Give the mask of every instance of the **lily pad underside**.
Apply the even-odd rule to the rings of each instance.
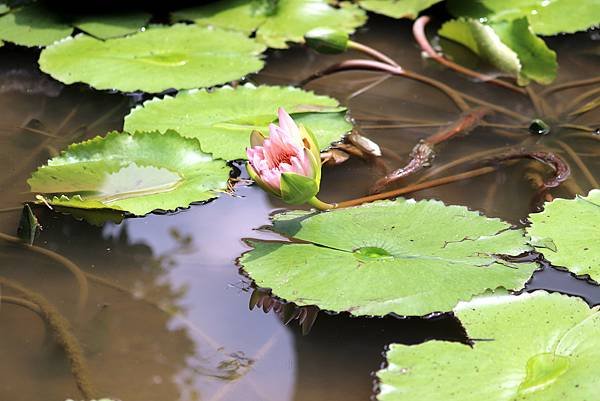
[[[315,28],[334,28],[347,33],[351,33],[366,22],[366,15],[358,6],[346,1],[340,2],[338,7],[333,7],[328,0],[278,0],[277,2],[249,0],[222,0],[210,4],[193,7],[175,12],[173,17],[177,20],[187,20],[203,26],[214,26],[243,32],[249,34],[255,31],[257,40],[272,48],[288,48],[288,42],[297,42],[302,43],[304,34]]]
[[[600,383],[597,379],[597,362],[600,357],[599,333],[600,329],[600,315],[597,308],[590,309],[582,299],[539,291],[518,296],[502,295],[481,297],[458,305],[454,313],[462,323],[474,345],[442,341],[431,341],[411,346],[392,344],[387,354],[388,367],[377,373],[380,383],[379,401],[425,400],[430,401],[548,401],[552,400],[585,401],[595,400],[600,390]]]
[[[586,197],[578,196],[574,199],[557,199],[545,204],[544,211],[530,215],[531,226],[526,230],[531,237],[531,244],[549,261],[554,265],[563,267],[577,275],[589,275],[591,279],[600,283],[600,189],[594,189]]]
[[[70,146],[59,156],[49,160],[47,165],[38,169],[28,181],[32,192],[41,195],[47,203],[62,207],[105,210],[112,209],[142,216],[156,210],[171,211],[189,206],[193,202],[205,201],[217,197],[219,192],[225,190],[229,176],[229,168],[223,160],[215,159],[209,154],[203,152],[196,140],[182,137],[175,132],[171,131],[164,134],[153,132],[138,133],[134,135],[115,132]]]
[[[460,300],[468,300],[489,290],[521,288],[537,267],[533,264],[515,264],[503,260],[497,255],[506,254],[514,255],[529,250],[522,230],[510,229],[510,225],[500,220],[487,218],[460,206],[446,206],[441,202],[432,200],[420,201],[396,199],[322,213],[297,211],[276,215],[273,221],[273,230],[291,239],[294,243],[249,240],[253,249],[240,258],[240,266],[261,287],[270,288],[275,295],[298,305],[315,305],[322,309],[337,312],[348,312],[354,315],[425,315],[435,312],[450,311]]]
[[[268,124],[277,120],[277,107],[284,107],[293,117],[297,123],[303,124],[313,131],[321,148],[326,148],[333,142],[338,140],[351,129],[352,125],[345,120],[345,108],[340,106],[336,99],[291,87],[245,85],[237,88],[225,87],[209,92],[203,90],[183,92],[174,97],[167,96],[150,100],[133,110],[125,119],[125,130],[129,132],[152,130],[164,131],[172,129],[186,136],[198,139],[202,148],[216,156],[227,160],[246,159],[245,149],[250,146],[250,133],[254,130],[258,130],[268,135]]]
[[[130,36],[103,41],[82,34],[54,44],[43,50],[39,60],[40,68],[60,81],[69,84],[82,81],[97,89],[114,89],[126,92],[141,91],[156,93],[169,89],[186,89],[212,86],[229,82],[261,69],[265,63],[259,57],[266,47],[240,33],[216,29],[203,28],[198,26],[177,24],[169,27],[154,27]]]

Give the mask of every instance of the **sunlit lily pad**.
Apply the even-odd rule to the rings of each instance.
[[[459,304],[455,311],[473,342],[472,346],[456,342],[432,341],[410,346],[393,343],[387,353],[388,366],[377,374],[380,380],[379,401],[427,400],[426,401],[546,401],[552,400],[585,401],[595,400],[600,390],[596,369],[600,353],[598,334],[600,330],[600,314],[597,307],[592,309],[581,299],[542,291],[518,296],[502,295],[477,298],[471,302]]]
[[[594,189],[585,197],[578,196],[574,199],[557,199],[545,204],[543,212],[531,214],[529,218],[532,226],[526,229],[531,237],[531,243],[554,265],[561,266],[578,275],[589,275],[595,282],[600,282],[600,190]]]
[[[502,21],[487,25],[477,20],[463,18],[446,22],[438,31],[439,35],[462,44],[486,61],[503,72],[516,76],[521,84],[527,84],[531,79],[543,84],[549,84],[556,78],[557,68],[556,53],[548,48],[543,40],[535,35],[530,29],[527,19],[523,17],[510,21]]]
[[[326,149],[332,142],[338,140],[351,129],[351,124],[344,119],[344,110],[335,99],[292,87],[260,86],[245,85],[237,88],[225,87],[209,92],[203,90],[184,92],[174,97],[167,96],[163,99],[154,99],[133,110],[125,119],[125,130],[129,132],[151,130],[158,130],[162,132],[173,129],[186,136],[196,138],[200,141],[202,148],[218,157],[229,160],[245,158],[245,150],[249,145],[249,138],[252,130],[257,129],[268,135],[268,124],[277,120],[277,107],[284,107],[298,123],[303,123],[313,131],[320,145]]]
[[[522,230],[510,229],[510,225],[498,219],[490,219],[460,206],[447,206],[435,200],[419,201],[400,199],[367,204],[357,207],[312,214],[301,210],[274,216],[274,231],[303,243],[268,242],[249,240],[254,249],[241,257],[240,263],[245,272],[261,287],[271,288],[274,294],[298,305],[316,305],[322,309],[338,312],[346,311],[354,315],[384,315],[390,313],[401,315],[424,315],[438,311],[450,311],[460,300],[469,300],[475,295],[499,288],[518,289],[527,281],[536,267],[534,264],[516,264],[500,259],[500,254],[518,254],[529,249]]]
[[[350,33],[366,22],[366,15],[359,7],[349,2],[341,2],[338,8],[332,6],[328,0],[277,0],[276,5],[266,1],[240,0],[222,0],[209,4],[181,10],[174,13],[175,19],[193,21],[200,25],[208,25],[250,33],[256,31],[256,39],[272,48],[287,48],[287,42],[303,42],[304,34],[314,28],[321,27],[329,27]]]
[[[103,41],[86,35],[81,35],[61,41],[43,50],[39,60],[40,68],[58,80],[65,83],[84,82],[98,89],[115,89],[123,91],[133,91],[160,92],[170,88],[181,89],[212,86],[238,79],[249,73],[255,72],[261,69],[263,65],[260,55],[266,48],[262,45],[240,33],[181,24],[168,27],[156,27],[125,37]]]
[[[69,22],[64,18],[48,12],[46,8],[39,5],[35,4],[14,9],[0,17],[0,39],[20,45],[29,47],[49,45],[68,36],[73,32],[73,28]]]
[[[196,140],[182,137],[174,131],[163,134],[156,132],[139,133],[135,135],[113,132],[104,137],[100,137],[70,146],[59,156],[49,160],[47,165],[38,169],[28,181],[32,192],[43,196],[44,200],[52,205],[84,209],[113,209],[141,215],[157,210],[174,210],[188,206],[193,202],[205,201],[218,196],[218,192],[226,189],[230,169],[223,160],[215,159],[209,154],[203,152]]]
[[[458,0],[448,0],[448,7],[455,16],[471,17],[477,19],[481,18],[489,22],[508,21],[520,18],[527,17],[535,33],[542,35],[553,35],[561,33],[571,33],[585,30],[592,27],[600,25],[600,1],[596,0],[476,0],[469,1]]]
[[[413,19],[417,17],[420,12],[441,1],[442,0],[359,0],[359,5],[363,8],[367,10],[394,18],[409,18]]]

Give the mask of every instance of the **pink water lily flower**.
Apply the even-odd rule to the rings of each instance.
[[[321,171],[320,152],[314,136],[301,125],[297,125],[291,117],[282,107],[278,109],[279,125],[269,124],[269,137],[265,138],[259,131],[253,131],[250,139],[251,147],[247,149],[248,162],[247,167],[250,176],[264,189],[290,203],[304,203],[318,193]]]

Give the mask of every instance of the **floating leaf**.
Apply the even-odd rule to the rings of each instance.
[[[209,92],[203,90],[183,92],[174,97],[167,96],[163,99],[152,99],[132,111],[125,119],[125,130],[129,132],[151,130],[158,130],[162,132],[173,129],[186,136],[196,138],[200,141],[202,148],[218,157],[229,160],[245,158],[245,150],[249,145],[250,131],[257,129],[268,135],[268,124],[277,120],[277,107],[284,107],[296,120],[312,130],[321,146],[325,149],[332,142],[338,140],[351,129],[351,125],[344,119],[344,110],[335,99],[292,87],[260,86],[245,85],[237,88],[225,87]]]
[[[69,84],[76,82],[85,82],[98,89],[117,89],[123,91],[133,91],[160,92],[170,88],[182,89],[217,85],[241,78],[246,74],[258,71],[263,67],[263,61],[258,57],[265,47],[239,33],[217,29],[202,28],[197,26],[180,24],[169,27],[154,27],[127,37],[103,41],[84,35],[78,35],[74,38],[65,40],[48,47],[42,51],[39,61],[41,69],[60,81]]]
[[[4,14],[10,11],[10,8],[5,4],[0,4],[0,15],[3,14]]]
[[[175,132],[170,131],[164,134],[156,132],[139,133],[135,135],[113,132],[104,137],[97,137],[91,140],[69,146],[61,155],[50,160],[47,165],[38,169],[28,181],[32,192],[42,194],[50,205],[87,209],[112,209],[129,212],[136,215],[143,215],[155,210],[172,210],[189,206],[192,202],[205,201],[218,196],[217,192],[225,189],[230,171],[223,160],[216,160],[202,150],[196,140],[184,138]]]
[[[45,7],[35,4],[11,10],[13,11],[5,14],[0,17],[0,39],[20,45],[31,47],[36,46],[44,46],[49,45],[68,36],[73,32],[73,28],[69,23],[62,18],[48,11]]]
[[[363,8],[367,10],[394,18],[408,18],[415,19],[420,12],[440,2],[442,0],[359,0],[359,5]]]
[[[279,0],[274,7],[268,7],[262,1],[242,0],[222,0],[218,2],[182,10],[174,13],[174,18],[181,20],[190,20],[200,25],[209,25],[241,31],[248,34],[256,30],[256,39],[272,48],[287,48],[287,42],[304,42],[303,35],[314,28],[331,28],[350,33],[366,22],[366,14],[357,6],[347,2],[341,2],[339,8],[332,7],[327,0]]]
[[[531,237],[531,243],[554,265],[561,266],[578,275],[589,275],[595,282],[600,282],[600,250],[598,246],[600,242],[600,190],[594,189],[585,197],[578,196],[574,199],[569,200],[563,199],[557,199],[545,204],[543,212],[531,214],[529,218],[531,225],[527,230]]]
[[[571,33],[586,30],[591,27],[600,25],[600,1],[596,0],[477,0],[470,1],[458,0],[449,0],[447,4],[449,9],[455,16],[470,17],[478,19],[482,18],[489,22],[509,21],[523,17],[527,17],[535,33],[542,35],[554,35],[560,33]]]
[[[73,23],[75,27],[89,34],[98,38],[105,39],[123,36],[136,32],[146,25],[151,18],[150,14],[139,12],[134,13],[95,15],[78,16]]]
[[[590,309],[582,299],[539,291],[531,294],[488,296],[475,299],[471,302],[459,304],[455,310],[474,346],[454,342],[432,341],[410,346],[393,343],[387,353],[388,366],[377,374],[380,381],[379,401],[423,400],[434,401],[546,401],[554,400],[585,401],[595,400],[600,389],[595,370],[600,353],[597,334],[600,330],[600,315],[597,308]]]
[[[520,84],[527,84],[531,79],[543,84],[548,84],[556,78],[557,68],[556,53],[548,48],[542,39],[534,35],[530,29],[526,17],[507,22],[498,22],[491,25],[486,25],[476,20],[462,18],[446,22],[438,31],[439,35],[464,45],[483,59],[502,71],[518,77]]]
[[[475,295],[499,288],[518,289],[527,281],[535,268],[535,264],[514,264],[501,259],[497,254],[518,254],[529,249],[522,230],[511,230],[510,225],[498,219],[490,219],[460,206],[446,206],[437,200],[418,201],[398,199],[320,213],[298,211],[275,215],[273,230],[303,243],[290,243],[250,241],[254,249],[240,258],[240,265],[259,286],[272,289],[274,294],[298,305],[315,305],[322,309],[338,312],[347,311],[354,315],[384,315],[392,312],[401,315],[423,315],[438,311],[449,311],[461,300],[468,300]]]

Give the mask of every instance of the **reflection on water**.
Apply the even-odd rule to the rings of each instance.
[[[268,223],[268,214],[284,205],[269,199],[258,188],[241,186],[236,197],[229,196],[170,215],[152,215],[97,227],[38,207],[36,211],[44,228],[35,244],[61,254],[73,261],[86,275],[90,295],[83,312],[77,309],[81,286],[70,271],[56,261],[9,243],[0,242],[0,275],[17,281],[47,298],[67,318],[84,351],[92,381],[101,394],[132,401],[197,400],[223,401],[366,400],[372,393],[373,379],[369,374],[380,367],[384,347],[391,342],[417,343],[431,338],[466,341],[460,325],[448,315],[429,319],[370,319],[320,313],[310,333],[304,337],[296,322],[285,328],[276,314],[248,309],[252,289],[247,278],[240,274],[234,260],[247,249],[241,239],[246,237],[275,239],[277,235],[253,229]],[[81,86],[62,87],[35,70],[35,53],[4,47],[0,64],[0,125],[1,209],[12,208],[28,198],[26,180],[32,170],[69,143],[122,127],[122,118],[135,99],[116,94],[100,93]],[[310,88],[337,97],[349,106],[363,133],[383,145],[386,164],[398,168],[417,141],[435,132],[437,128],[421,126],[455,121],[459,114],[447,98],[421,83],[369,73],[345,73],[311,83]],[[80,398],[63,351],[58,347],[38,317],[23,307],[4,303],[0,315],[0,399],[20,400]],[[516,223],[528,213],[534,190],[522,176],[532,163],[522,162],[489,175],[414,194],[416,198],[432,197],[480,210]],[[409,25],[375,17],[357,38],[389,53],[405,67],[442,79],[455,87],[534,118],[533,104],[489,85],[476,84],[422,60],[409,37]],[[552,139],[572,134],[574,129],[557,128],[561,119],[549,121],[555,129],[550,137],[532,137],[525,128],[500,136],[493,128],[481,127],[440,147],[430,171],[449,161],[492,147],[529,141],[531,146],[556,146]],[[341,200],[363,195],[382,172],[364,161],[352,159],[341,166],[324,170],[323,200]],[[344,56],[322,56],[297,48],[284,52],[272,51],[266,71],[254,79],[258,82],[285,84],[306,76]],[[552,44],[561,57],[561,81],[595,76],[598,62],[585,54],[596,45],[587,33],[573,37],[559,37]],[[582,281],[550,268],[536,274],[528,288],[548,288],[583,295],[592,303],[600,303],[600,291]],[[566,142],[578,152],[595,178],[599,170],[590,139],[566,138]],[[582,170],[574,168],[576,183],[553,194],[565,196],[591,188]],[[0,215],[0,231],[14,235],[19,214],[5,209]],[[597,124],[597,113],[587,113],[576,121],[583,126]],[[547,101],[561,111],[565,95],[548,95]],[[589,89],[583,87],[567,92],[570,99]],[[515,123],[501,115],[493,117],[497,123]]]

